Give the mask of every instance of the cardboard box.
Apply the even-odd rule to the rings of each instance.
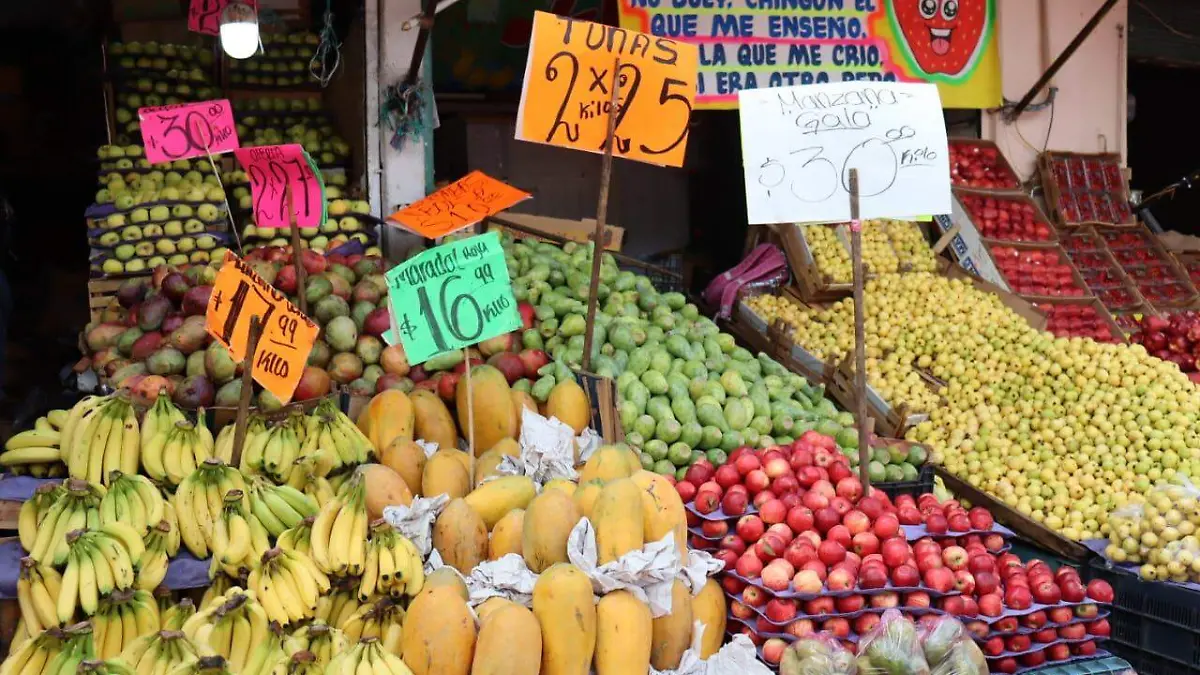
[[[505,211],[488,220],[489,229],[498,229],[511,231],[518,236],[528,236],[527,234],[516,229],[503,227],[505,221],[533,230],[571,241],[587,242],[595,231],[596,219],[573,220],[526,214],[522,214]],[[623,244],[624,228],[607,224],[604,228],[604,245],[606,250],[620,252]]]

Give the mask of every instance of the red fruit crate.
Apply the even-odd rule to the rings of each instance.
[[[951,181],[953,186],[988,191],[1020,191],[1020,181],[1014,169],[994,142],[979,139],[951,138],[949,142]]]
[[[1036,306],[1047,314],[1047,330],[1060,337],[1084,337],[1091,338],[1099,342],[1127,343],[1124,331],[1117,325],[1108,311],[1097,298],[1087,303],[1037,303]]]
[[[1057,224],[1070,227],[1089,224],[1117,226],[1133,226],[1137,222],[1128,201],[1129,188],[1117,154],[1087,154],[1056,152],[1046,152],[1039,159],[1039,168],[1049,207]]]
[[[1023,194],[996,194],[956,188],[953,192],[981,236],[986,240],[1010,242],[1043,243],[1057,242],[1058,237],[1049,220],[1033,200]]]
[[[1093,298],[1087,286],[1062,247],[1055,245],[1044,245],[989,242],[988,247],[994,261],[1012,292],[1026,299],[1050,302],[1076,300],[1082,301]]]
[[[1083,226],[1060,234],[1059,242],[1069,253],[1105,250],[1106,246],[1105,241],[1092,226]]]

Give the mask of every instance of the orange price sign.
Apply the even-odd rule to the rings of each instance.
[[[643,33],[535,11],[528,59],[516,125],[516,139],[603,153],[612,101],[613,71],[618,62],[619,95],[616,113],[614,156],[661,165],[682,167],[697,84],[699,65],[698,46]]]
[[[205,326],[208,333],[229,350],[236,361],[244,360],[248,343],[251,318],[257,316],[263,327],[254,356],[252,378],[284,403],[290,402],[319,332],[319,327],[287,300],[286,296],[259,277],[252,268],[228,250],[214,284],[207,309]]]
[[[430,239],[436,239],[477,223],[531,197],[531,195],[490,177],[477,170],[394,213],[390,218],[416,233]]]

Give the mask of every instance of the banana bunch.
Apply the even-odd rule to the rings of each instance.
[[[358,596],[359,579],[353,577],[331,578],[332,591],[323,595],[319,600],[314,619],[339,628],[366,603],[360,603]],[[380,598],[371,598],[372,603]]]
[[[184,623],[182,630],[201,650],[210,650],[228,660],[229,666],[235,673],[240,672],[250,660],[256,648],[269,639],[273,631],[269,629],[267,615],[253,592],[234,587],[223,596],[223,600],[211,607],[197,612]]]
[[[243,450],[241,465],[242,470],[248,474],[261,474],[266,475],[279,482],[284,482],[295,461],[300,455],[301,446],[297,430],[298,425],[290,419],[271,425],[263,432],[255,435],[252,439],[248,437]]]
[[[34,490],[34,494],[21,505],[18,516],[18,530],[19,540],[23,548],[27,551],[31,551],[38,536],[40,526],[45,516],[53,504],[66,492],[66,488],[60,483],[43,483]]]
[[[336,497],[321,508],[313,524],[310,540],[313,559],[321,570],[329,574],[350,575],[358,576],[363,573],[365,562],[368,519],[365,501],[365,486],[361,474],[356,473],[344,484]]]
[[[68,554],[67,533],[78,529],[95,528],[101,526],[99,504],[106,492],[102,486],[77,479],[67,479],[60,490],[49,491],[41,496],[45,498],[52,494],[54,500],[40,519],[35,516],[39,506],[34,505],[28,513],[23,508],[20,514],[18,529],[23,532],[36,531],[32,545],[27,548],[30,556],[42,563],[59,566],[66,562]],[[23,545],[28,536],[22,535]]]
[[[360,601],[365,602],[377,594],[387,594],[395,598],[403,596],[414,597],[421,589],[425,578],[422,558],[415,546],[408,538],[400,534],[382,518],[371,523],[364,569],[360,580],[359,593]]]
[[[343,632],[337,628],[317,620],[295,630],[284,642],[284,649],[293,656],[298,653],[305,652],[311,653],[321,670],[331,661],[334,656],[346,650],[350,645]]]
[[[291,654],[284,670],[284,675],[324,675],[325,669],[327,663],[321,663],[312,652],[300,650]]]
[[[100,403],[82,413],[74,428],[70,428],[70,416],[62,434],[64,438],[70,433],[70,445],[61,444],[70,476],[79,479],[85,479],[92,483],[108,485],[110,472],[119,471],[130,475],[138,473],[140,436],[139,426],[134,409],[126,396],[119,393],[102,398]],[[72,414],[84,403],[82,402],[72,409]]]
[[[161,462],[165,473],[165,480],[173,485],[177,485],[213,455],[214,441],[211,433],[204,424],[195,424],[185,419],[158,433],[165,433],[164,445],[160,455],[149,460],[156,463]]]
[[[28,474],[42,478],[63,476],[66,472],[62,461],[61,446],[61,430],[67,419],[68,412],[63,410],[54,410],[47,415],[37,419],[34,428],[14,435],[5,443],[5,451],[0,454],[0,465],[8,468],[10,472],[17,475]]]
[[[233,443],[235,438],[236,424],[228,424],[222,427],[215,440],[214,455],[228,464],[232,463],[233,451]],[[247,418],[246,433],[243,448],[253,438],[266,430],[266,421],[262,416],[256,413],[250,413]],[[245,472],[244,461],[240,468]]]
[[[405,610],[396,602],[389,598],[383,598],[372,604],[362,605],[358,611],[347,619],[341,628],[347,640],[355,642],[368,638],[378,638],[390,653],[401,653],[401,643]]]
[[[238,675],[237,669],[230,670],[230,665],[222,656],[203,656],[197,659],[187,662],[171,670],[165,672],[164,675]]]
[[[175,515],[178,521],[181,538],[188,550],[199,559],[208,559],[214,522],[221,517],[224,506],[223,496],[232,490],[238,490],[245,500],[246,484],[241,472],[218,459],[209,457],[180,482],[174,496]],[[250,508],[247,499],[246,508]]]
[[[269,675],[273,673],[281,673],[285,670],[291,655],[283,647],[283,635],[272,626],[265,640],[252,646],[252,651],[248,658],[244,667],[239,670],[234,668],[235,673],[242,675]]]
[[[123,523],[112,523],[93,530],[76,530],[67,535],[70,550],[56,603],[58,622],[65,624],[74,616],[77,606],[87,616],[93,616],[99,608],[99,599],[117,590],[130,589],[135,582],[134,564],[144,552],[144,542],[131,527]]]
[[[370,441],[348,416],[339,409],[332,398],[326,398],[319,403],[307,421],[304,445],[300,454],[307,456],[321,449],[337,451],[331,471],[335,472],[369,462],[375,450]]]
[[[172,529],[168,521],[162,519],[153,531],[144,539],[145,549],[142,555],[137,561],[135,587],[140,590],[153,591],[159,587],[165,577],[169,561]],[[176,551],[178,543],[176,540]]]
[[[241,583],[237,580],[231,578],[223,573],[211,578],[209,587],[205,591],[201,599],[198,610],[203,611],[211,608],[227,600],[226,595],[235,588],[241,588]]]
[[[86,659],[94,658],[94,651],[91,624],[84,622],[64,629],[51,628],[25,641],[18,647],[11,650],[9,656],[0,666],[0,675],[56,675],[60,673],[74,673],[79,663]]]
[[[164,519],[164,499],[156,486],[145,476],[114,471],[109,476],[108,490],[100,502],[100,523],[122,522],[127,524],[144,537]]]
[[[298,552],[311,558],[311,547],[310,540],[312,524],[315,520],[315,516],[309,516],[294,527],[288,529],[279,534],[276,541],[276,545],[281,548]]]
[[[169,631],[181,630],[184,622],[197,612],[194,602],[189,598],[183,598],[176,602],[171,602],[169,592],[166,596],[168,601],[165,605],[161,600],[159,605],[160,613],[160,630]]]
[[[282,626],[312,618],[317,610],[320,596],[330,590],[330,580],[313,562],[309,557],[299,553],[277,547],[266,552],[261,558],[260,564],[251,570],[248,579],[248,586],[255,591],[269,618]]]
[[[142,466],[147,474],[156,480],[162,481],[165,476],[165,469],[162,458],[168,435],[176,423],[188,421],[181,409],[173,403],[170,396],[159,395],[153,405],[143,418],[139,448]]]
[[[78,675],[135,675],[134,671],[123,661],[117,658],[112,658],[108,660],[88,660],[80,663],[77,670]]]
[[[33,637],[29,632],[28,627],[22,617],[18,617],[18,622],[11,641],[9,645],[9,654],[13,653],[23,644]]]
[[[331,662],[325,671],[326,675],[354,675],[360,672],[375,675],[414,675],[402,659],[386,649],[380,640],[371,638],[363,640],[347,651],[341,653]]]
[[[160,617],[158,605],[149,591],[141,590],[115,591],[101,602],[97,611],[91,618],[94,634],[94,641],[99,658],[107,660],[118,657],[140,636],[156,633],[160,626]]]
[[[303,491],[305,495],[315,500],[319,507],[324,505],[335,496],[336,492],[326,476],[332,464],[329,460],[333,455],[333,451],[322,449],[311,455],[301,457],[296,460],[284,484],[295,489]]]
[[[17,585],[17,599],[21,615],[25,622],[25,626],[31,635],[36,635],[48,629],[59,625],[56,602],[61,588],[62,579],[58,572],[50,566],[41,564],[31,557],[21,558],[21,565]]]
[[[171,672],[182,665],[193,662],[201,657],[201,652],[193,642],[179,630],[164,630],[143,635],[135,639],[120,655],[120,660],[129,665],[137,675],[151,675]]]
[[[95,658],[95,645],[92,625],[88,622],[83,622],[64,629],[65,638],[61,650],[53,660],[49,661],[42,672],[46,675],[52,675],[70,673],[75,673],[80,663]]]
[[[212,553],[210,568],[210,577],[222,571],[231,576],[239,576],[240,570],[253,568],[255,562],[270,546],[268,533],[256,517],[247,512],[243,491],[234,489],[225,493],[223,507],[219,516],[213,521],[212,535],[208,543]]]
[[[295,527],[309,516],[315,516],[319,509],[317,501],[295,488],[285,485],[277,486],[262,477],[255,477],[250,481],[249,494],[251,510],[272,537],[277,537],[287,529]]]

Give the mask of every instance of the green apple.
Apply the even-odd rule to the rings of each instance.
[[[100,235],[97,240],[100,245],[107,248],[113,247],[120,243],[120,236],[117,232],[109,231]]]
[[[144,174],[143,180],[149,180],[160,185],[164,183],[165,179],[165,174],[159,170],[152,170]]]
[[[355,213],[366,214],[370,214],[370,204],[366,201],[358,200],[351,203],[351,211]]]
[[[350,205],[348,201],[340,199],[335,199],[327,205],[327,212],[330,217],[339,217],[348,213]]]
[[[125,192],[114,198],[114,205],[118,210],[125,211],[132,209],[135,204],[134,198],[132,194]]]
[[[369,242],[369,238],[365,233],[361,232],[357,232],[350,236],[351,240],[357,241],[365,245]]]
[[[140,257],[147,257],[155,254],[155,249],[154,242],[150,241],[140,241],[135,246],[135,252]]]
[[[382,252],[380,246],[371,246],[365,250],[365,256],[373,256],[382,257]]]
[[[112,228],[116,228],[124,226],[126,223],[125,215],[120,213],[113,213],[106,217],[105,222],[105,227]]]
[[[220,219],[221,213],[215,204],[205,203],[198,206],[196,213],[197,217],[202,221],[207,222],[214,222]]]
[[[184,231],[183,223],[179,220],[170,220],[162,226],[163,235],[175,237],[182,235]]]
[[[187,204],[176,204],[171,209],[171,214],[173,218],[181,220],[191,218],[194,212],[192,207]]]
[[[181,159],[175,160],[171,163],[172,168],[178,171],[186,172],[190,169],[191,165],[190,161],[186,159]]]
[[[251,196],[251,192],[249,188],[245,186],[240,185],[232,190],[232,194],[234,198],[239,200],[245,197]]]
[[[211,173],[204,176],[200,185],[202,186],[206,185],[213,186],[209,188],[210,192],[215,189],[219,195],[218,199],[223,199],[223,191],[221,188],[221,183],[219,177]]]
[[[190,234],[202,232],[206,229],[205,223],[200,220],[193,218],[189,218],[183,225],[183,231]]]
[[[143,238],[143,232],[141,228],[135,225],[131,225],[124,228],[121,232],[121,238],[125,241],[136,241]]]
[[[134,259],[129,261],[125,265],[125,272],[130,273],[135,273],[144,271],[146,268],[146,261],[139,259]]]
[[[203,175],[198,171],[194,169],[187,171],[184,177],[191,185],[200,185],[203,181]]]
[[[250,224],[244,228],[241,236],[245,239],[254,239],[262,235],[262,231],[252,224]]]
[[[154,244],[155,250],[160,254],[167,255],[175,253],[177,249],[174,241],[168,238],[160,238]]]
[[[317,249],[324,249],[328,246],[329,240],[327,236],[319,235],[311,239],[309,243],[312,248]]]
[[[268,246],[287,247],[290,243],[288,239],[283,237],[278,237],[269,241]]]
[[[339,230],[343,232],[358,232],[361,228],[359,221],[354,217],[348,216],[339,220],[338,223]]]
[[[168,187],[163,187],[159,192],[159,198],[164,201],[177,202],[181,199],[180,191],[174,187],[170,187],[171,184],[168,178]]]
[[[151,269],[168,264],[164,256],[159,256],[155,255],[147,259],[147,264]]]
[[[115,167],[119,170],[125,170],[132,169],[134,165],[133,161],[127,157],[123,157],[115,162]]]
[[[170,208],[165,205],[158,205],[153,207],[149,211],[149,216],[152,221],[159,222],[164,221],[170,218]]]
[[[335,247],[339,245],[348,241],[348,236],[344,234],[338,234],[330,239],[330,244]]]
[[[240,209],[245,210],[250,210],[252,207],[252,195],[246,194],[238,198],[238,205]]]
[[[194,264],[200,264],[207,263],[210,259],[210,255],[208,251],[196,250],[189,255],[189,261]]]
[[[319,232],[326,234],[335,234],[338,230],[338,223],[337,219],[331,217],[319,226]]]
[[[194,238],[190,237],[181,237],[176,244],[176,251],[183,253],[188,253],[196,248],[196,242]]]
[[[95,203],[100,204],[111,202],[112,198],[110,191],[106,188],[101,188],[103,189],[98,190],[95,196]]]
[[[114,255],[118,260],[125,261],[133,258],[136,252],[133,244],[119,244],[114,250]]]
[[[184,265],[188,263],[188,256],[184,254],[176,254],[170,255],[167,259],[167,264],[174,266]]]
[[[129,218],[131,223],[141,223],[149,221],[149,210],[145,208],[135,208],[130,214]]]
[[[122,262],[113,258],[108,258],[102,264],[101,269],[106,274],[121,274],[124,270],[124,266]]]
[[[304,227],[300,229],[300,235],[306,239],[311,239],[319,233],[319,227]]]
[[[198,203],[205,201],[205,191],[198,187],[190,189],[184,196],[184,199],[189,202]]]
[[[201,236],[196,238],[196,245],[198,249],[205,250],[211,250],[215,248],[217,243],[217,238],[210,236]]]
[[[138,145],[129,145],[125,147],[125,155],[128,157],[134,158],[143,156],[143,148]]]

